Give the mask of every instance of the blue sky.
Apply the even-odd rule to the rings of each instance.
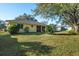
[[[24,4],[25,3],[16,3],[12,4],[11,3],[7,4],[0,4],[0,19],[4,20],[8,20],[13,19],[18,16],[23,14],[24,13],[28,14],[32,14],[32,9],[35,9],[36,7],[36,5],[31,3],[32,4],[28,3]]]
[[[33,11],[36,7],[36,4],[32,3],[3,3],[1,4],[0,2],[0,19],[3,20],[11,20],[20,15],[24,14],[24,13],[28,14],[32,14],[32,9]],[[38,16],[38,17],[35,18],[40,22],[46,20],[42,18]],[[51,23],[51,21],[48,22]],[[54,23],[55,23],[55,22],[54,21]]]

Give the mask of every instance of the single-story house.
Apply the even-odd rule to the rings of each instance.
[[[6,20],[6,26],[8,27],[9,26],[13,23],[17,24],[21,24],[22,28],[18,31],[23,32],[45,32],[45,29],[46,25],[35,20],[29,20],[26,19],[22,20]]]
[[[56,31],[62,31],[64,29],[65,30],[68,28],[65,25],[58,25],[56,26]],[[62,28],[64,28],[62,29]]]

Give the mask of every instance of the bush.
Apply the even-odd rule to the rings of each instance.
[[[16,25],[12,25],[8,28],[8,32],[11,34],[17,34],[19,31],[20,27],[19,26],[15,24]]]
[[[71,34],[77,35],[76,34],[78,33],[73,30],[72,30],[67,31]]]
[[[49,25],[46,27],[46,32],[49,33],[53,33],[54,31],[54,30],[53,26]]]

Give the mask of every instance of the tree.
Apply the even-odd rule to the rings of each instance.
[[[40,3],[42,4],[37,4],[37,7],[34,11],[35,15],[41,15],[43,18],[50,19],[57,18],[58,17],[60,22],[61,20],[62,22],[67,24],[70,25],[75,32],[79,32],[79,4],[77,3]],[[57,19],[53,19],[55,20]]]
[[[52,33],[56,31],[56,25],[52,24],[48,25],[47,24],[46,31],[47,32]]]
[[[19,33],[19,31],[20,27],[21,29],[20,24],[14,24],[10,26],[9,25],[8,32],[11,34],[15,34]]]
[[[0,29],[5,29],[5,22],[1,20],[0,21]]]
[[[33,17],[35,16],[29,15],[28,15],[24,13],[24,14],[19,16],[14,19],[17,20],[29,20],[38,21]]]

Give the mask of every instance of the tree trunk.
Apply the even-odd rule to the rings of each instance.
[[[75,25],[73,29],[74,29],[74,31],[79,33],[79,25]]]

